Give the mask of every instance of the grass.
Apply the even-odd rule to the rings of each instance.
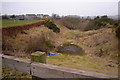
[[[38,22],[40,20],[2,20],[2,27],[17,26],[20,25],[30,24],[31,23]]]
[[[3,44],[5,44],[7,48],[9,47],[9,50],[9,51],[13,52],[13,51],[19,54],[14,54],[17,55],[22,56],[23,54],[24,52],[24,55],[29,54],[32,52],[35,52],[37,49],[37,51],[39,50],[44,51],[49,50],[47,51],[54,49],[54,42],[52,41],[53,39],[54,36],[55,38],[55,33],[54,33],[49,29],[45,27],[39,27],[41,28],[35,27],[34,28],[24,31],[28,34],[18,34],[15,38],[7,37],[6,38],[6,42],[3,42]],[[9,45],[11,46],[10,48]],[[6,52],[9,53],[10,53],[10,52]],[[20,54],[21,52],[22,54]]]
[[[93,53],[95,53],[95,49],[97,51],[99,51],[99,47],[103,49],[103,55],[107,55],[106,53],[111,53],[115,55],[116,47],[114,47],[117,43],[116,39],[112,38],[111,41],[108,42],[111,44],[102,44],[97,46],[91,47],[88,46],[92,46],[94,42],[94,38],[93,37],[97,38],[97,36],[101,36],[99,34],[101,33],[102,35],[104,34],[108,34],[110,32],[112,35],[111,30],[107,29],[103,30],[102,32],[94,30],[93,31],[83,32],[76,30],[69,31],[71,30],[69,30],[65,27],[60,24],[58,25],[61,30],[62,31],[58,34],[53,33],[53,32],[45,27],[35,28],[29,29],[31,30],[26,31],[27,35],[25,34],[21,34],[17,35],[17,37],[11,41],[7,41],[10,43],[15,47],[12,47],[21,51],[22,48],[23,50],[28,41],[30,37],[33,38],[32,42],[30,44],[34,41],[35,41],[38,36],[38,35],[43,34],[54,43],[56,47],[66,42],[73,42],[78,45],[79,45],[84,49],[86,54],[91,55]],[[48,56],[47,59],[47,64],[55,65],[58,66],[71,68],[81,70],[95,72],[102,73],[110,75],[116,75],[117,77],[118,68],[116,63],[114,62],[115,63],[108,62],[111,60],[106,60],[107,57],[103,58],[95,57],[91,57],[86,55],[82,56],[70,55],[64,55],[57,53],[56,56]],[[111,67],[107,65],[112,65],[115,67]],[[101,39],[97,41],[101,41],[102,36]],[[109,35],[107,36],[111,36],[111,37],[113,36]],[[106,40],[106,37],[102,37],[105,38]],[[39,46],[41,45],[36,44]],[[114,50],[111,49],[113,48]],[[106,50],[107,52],[105,53]],[[110,45],[112,46],[109,46]]]
[[[84,55],[86,56],[72,55],[63,55],[60,53],[55,56],[48,56],[47,59],[47,64],[55,65],[56,66],[67,67],[69,68],[81,70],[93,72],[102,73],[104,74],[117,76],[118,74],[118,68],[116,64],[111,64],[115,66],[113,67],[106,66],[109,64],[109,61],[101,58],[95,58],[88,56]]]
[[[32,76],[28,74],[26,74],[22,72],[16,71],[9,68],[3,68],[3,76],[2,74],[3,78],[10,78],[8,79],[12,78],[18,78],[25,79],[23,78],[31,80]],[[11,79],[11,80],[12,80],[13,79]]]
[[[47,56],[47,64],[58,66],[63,67],[75,69],[80,70],[91,72],[103,73],[104,74],[116,76],[118,75],[118,66],[113,63],[111,64],[114,65],[114,67],[106,66],[107,65],[111,63],[108,61],[109,60],[94,57],[90,57],[85,55],[86,56],[71,55],[63,55],[60,53],[58,53],[54,56]],[[22,72],[17,71],[9,69],[10,68],[3,68],[3,77],[6,78],[26,78],[31,79],[31,75],[26,74]],[[24,58],[20,58],[23,59],[30,61],[30,59]],[[15,55],[14,57],[16,57]]]

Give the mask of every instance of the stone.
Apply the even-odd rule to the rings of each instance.
[[[72,54],[83,54],[83,49],[80,47],[73,45],[69,45],[67,46],[59,46],[57,52],[65,53]]]

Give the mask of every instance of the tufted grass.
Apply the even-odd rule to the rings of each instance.
[[[118,67],[114,62],[112,63],[108,62],[110,61],[105,59],[100,58],[92,57],[86,55],[82,56],[76,55],[64,55],[60,53],[59,53],[55,56],[48,56],[47,59],[47,64],[49,64],[57,66],[65,67],[75,69],[87,71],[101,73],[109,75],[117,76],[118,74]],[[114,66],[115,67],[106,66],[110,64]]]

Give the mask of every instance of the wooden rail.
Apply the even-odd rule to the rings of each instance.
[[[113,78],[117,79],[117,76],[111,76],[99,73],[88,72],[80,70],[78,70],[67,68],[55,66],[46,64],[38,63],[33,63],[33,62],[21,59],[10,56],[3,55],[1,56],[2,58],[2,63],[3,67],[8,67],[12,69],[26,73],[37,77],[44,78]]]

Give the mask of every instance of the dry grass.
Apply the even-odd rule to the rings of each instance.
[[[87,35],[82,38],[78,39],[79,41],[79,43],[78,41],[79,45],[84,46],[82,47],[86,50],[86,54],[87,52],[88,54],[97,56],[102,57],[109,58],[107,57],[112,58],[116,59],[115,58],[117,59],[118,55],[118,41],[115,35],[112,31],[112,29],[106,28],[100,31],[99,30],[93,31],[94,33],[96,34],[90,35],[87,33],[93,34],[91,33],[92,31],[90,32],[85,32],[85,35]],[[97,31],[99,32],[97,33],[96,31]],[[80,42],[79,44],[80,41],[81,43]]]
[[[32,76],[24,73],[22,72],[17,71],[7,68],[3,68],[3,74],[2,72],[3,76],[2,74],[3,78],[5,78],[10,79],[14,78],[25,79],[23,78],[31,80],[32,78]],[[6,79],[4,79],[4,80],[5,80]]]
[[[104,73],[104,74],[117,76],[118,74],[118,68],[117,64],[116,64],[113,62],[108,62],[110,61],[105,59],[92,57],[86,56],[81,56],[67,55],[63,55],[60,53],[55,56],[51,56],[47,57],[47,64],[50,64],[58,66],[71,68],[81,70],[93,72]],[[112,66],[109,66],[110,65]]]
[[[58,66],[66,67],[76,69],[82,70],[95,72],[102,73],[110,75],[118,75],[118,64],[117,60],[118,56],[118,50],[117,45],[118,47],[118,42],[117,38],[116,38],[114,33],[113,33],[111,28],[105,28],[98,30],[85,31],[85,32],[77,30],[69,30],[63,26],[61,24],[59,21],[56,21],[57,25],[61,28],[61,32],[56,40],[57,40],[58,44],[56,45],[64,44],[62,43],[69,42],[73,42],[78,45],[82,47],[85,50],[86,56],[69,56],[57,54],[56,56],[51,56],[47,58],[47,63],[50,64]],[[102,48],[102,52],[100,51]]]
[[[58,37],[57,40],[58,43],[55,45],[59,45],[62,44],[66,42],[73,42],[81,47],[85,50],[85,53],[89,55],[101,57],[108,58],[116,59],[117,61],[118,53],[118,41],[115,35],[115,34],[111,28],[105,28],[97,30],[84,31],[74,30],[70,30],[63,26],[62,25],[60,22],[61,21],[56,21],[57,25],[61,28],[61,32]]]
[[[13,53],[17,53],[19,54],[14,54],[12,55],[17,55],[21,56],[19,55],[21,54],[22,57],[24,55],[22,54],[21,53],[24,53],[26,55],[25,53],[28,52],[26,53],[30,53],[37,50],[45,51],[48,50],[46,51],[52,50],[53,47],[54,49],[54,38],[56,35],[56,33],[52,32],[52,31],[45,27],[38,28],[34,27],[36,28],[33,28],[29,30],[24,31],[28,34],[19,34],[15,37],[14,38],[8,37],[6,37],[5,43],[7,44],[5,45],[7,49],[6,49],[5,53],[10,53],[15,52]]]
[[[45,27],[35,28],[33,28],[27,31],[24,31],[28,34],[20,34],[16,36],[18,37],[11,39],[6,40],[13,46],[14,50],[25,51],[27,45],[31,37],[32,40],[30,44],[36,40],[38,36],[43,35],[44,35],[46,39],[51,40],[52,44],[56,45],[55,46],[55,49],[50,51],[52,51],[53,53],[57,46],[66,42],[73,42],[77,45],[78,45],[84,49],[86,54],[85,56],[80,56],[66,55],[62,55],[55,53],[58,55],[54,56],[51,56],[47,58],[47,63],[50,64],[65,67],[71,68],[88,71],[97,72],[106,74],[111,75],[117,75],[118,67],[117,68],[118,62],[115,60],[117,60],[118,50],[117,45],[118,47],[118,42],[117,38],[116,38],[114,33],[113,33],[111,28],[107,28],[99,30],[97,30],[85,31],[85,32],[77,30],[70,30],[63,26],[62,25],[59,21],[56,21],[57,26],[61,29],[61,32],[56,34],[57,33],[54,33],[50,30]],[[37,46],[42,46],[42,44],[37,45],[36,43]],[[102,53],[101,51],[102,49]]]

